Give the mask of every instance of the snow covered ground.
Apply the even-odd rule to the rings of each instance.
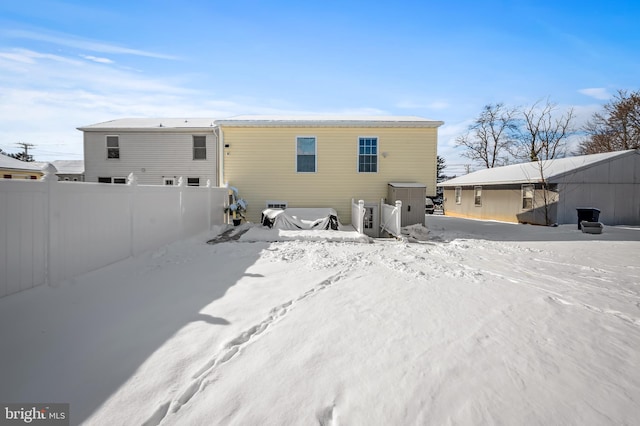
[[[252,228],[237,240],[210,245],[204,243],[211,235],[179,242],[88,274],[55,288],[42,287],[0,299],[0,402],[70,402],[72,424],[111,425],[191,425],[236,424],[240,425],[569,424],[581,425],[638,424],[640,407],[640,228],[606,227],[601,235],[582,234],[575,225],[552,228],[427,216],[428,235],[414,230],[411,238],[370,242],[355,235],[329,233],[316,242],[303,233],[286,234]]]

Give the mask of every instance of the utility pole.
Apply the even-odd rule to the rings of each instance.
[[[32,161],[34,160],[30,157],[28,152],[30,148],[32,148],[36,146],[33,144],[23,142],[19,142],[15,145],[17,145],[23,149],[22,157],[22,161]]]
[[[469,164],[465,164],[464,166],[465,170],[465,174],[469,174],[470,173],[471,165]]]

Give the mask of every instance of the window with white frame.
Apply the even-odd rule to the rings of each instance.
[[[163,184],[166,186],[174,186],[176,181],[174,177],[164,177],[163,180]]]
[[[119,159],[120,157],[119,136],[106,136],[107,159]]]
[[[101,183],[112,183],[112,178],[110,177],[98,177],[98,182]]]
[[[480,186],[475,186],[474,189],[474,205],[477,206],[482,206],[482,187]]]
[[[113,183],[116,184],[126,184],[127,182],[127,178],[125,177],[114,177],[113,179]]]
[[[358,156],[358,172],[363,173],[377,173],[378,157],[378,139],[375,137],[359,137]]]
[[[274,201],[270,200],[266,202],[266,208],[269,209],[279,209],[283,210],[287,208],[289,204],[285,201]]]
[[[455,203],[457,204],[461,204],[462,188],[460,187],[455,187]]]
[[[206,160],[206,136],[193,136],[193,160]]]
[[[200,186],[200,178],[196,178],[188,177],[187,180],[187,186]]]
[[[525,184],[526,185],[522,185],[522,209],[527,210],[532,209],[533,207],[534,193],[534,187],[533,185]]]
[[[316,171],[317,158],[316,153],[316,137],[296,137],[296,171],[299,173],[315,173]]]

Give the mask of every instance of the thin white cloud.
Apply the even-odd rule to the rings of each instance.
[[[178,60],[176,56],[130,48],[93,40],[79,38],[68,34],[52,34],[23,30],[12,30],[4,30],[0,32],[4,36],[9,38],[35,40],[63,46],[75,48],[95,52],[130,55],[147,57],[172,60]]]
[[[582,89],[578,90],[578,92],[587,96],[600,100],[607,100],[611,98],[611,96],[608,92],[606,88],[584,88],[586,89]]]
[[[435,101],[428,103],[424,103],[416,102],[412,100],[404,100],[399,102],[394,105],[398,108],[407,109],[419,109],[442,110],[446,109],[450,107],[449,103],[442,101]]]
[[[98,57],[90,55],[79,55],[83,58],[94,62],[106,64],[110,64],[114,63],[114,61],[110,59],[101,57]]]

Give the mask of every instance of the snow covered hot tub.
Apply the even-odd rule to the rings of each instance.
[[[339,230],[340,226],[336,210],[332,208],[288,208],[284,210],[276,209],[267,209],[262,212],[262,217],[261,221],[262,225],[277,229],[288,230]]]

